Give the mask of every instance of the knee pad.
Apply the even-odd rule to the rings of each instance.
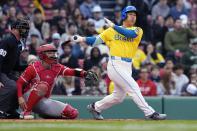
[[[73,108],[71,105],[67,105],[64,109],[62,113],[62,118],[70,119],[74,119],[77,118],[78,114],[79,114],[77,109]]]
[[[42,81],[38,83],[34,86],[34,91],[35,89],[37,91],[37,95],[40,96],[45,96],[47,93],[49,88],[49,84],[45,82],[42,82]]]

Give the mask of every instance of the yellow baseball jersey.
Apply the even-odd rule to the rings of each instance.
[[[122,35],[116,31],[112,28],[109,28],[107,29],[98,36],[106,43],[106,44],[109,48],[111,57],[112,56],[115,56],[128,58],[132,58],[134,57],[143,34],[143,30],[142,29],[138,27],[138,29],[138,33],[137,31],[138,36],[135,38],[128,38]],[[131,28],[126,28],[128,29],[135,30],[137,27],[129,27]]]

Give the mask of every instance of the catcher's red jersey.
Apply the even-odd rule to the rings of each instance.
[[[44,68],[40,61],[37,61],[31,65],[28,66],[24,72],[20,77],[19,79],[22,79],[25,83],[26,84],[22,83],[20,85],[20,82],[17,83],[17,87],[22,90],[22,86],[24,86],[25,84],[24,91],[25,92],[26,92],[30,89],[34,87],[34,85],[41,81],[43,81],[49,84],[49,88],[50,87],[47,93],[46,97],[49,97],[53,88],[54,80],[58,77],[56,76],[62,75],[73,76],[75,75],[74,70],[60,64],[53,64],[50,69],[48,69]],[[19,92],[23,92],[22,91],[18,91],[18,95],[19,97],[23,95]]]

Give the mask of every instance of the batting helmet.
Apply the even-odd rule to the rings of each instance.
[[[25,38],[28,36],[29,31],[30,27],[29,22],[27,19],[20,19],[16,20],[11,26],[11,29],[18,29],[20,36],[20,37]]]
[[[57,52],[57,50],[55,46],[51,44],[44,44],[46,45],[41,45],[39,48],[38,46],[37,53],[40,59],[44,61],[49,64],[53,64],[57,63],[57,57],[56,56],[54,57],[49,57],[44,53],[47,52]]]
[[[135,6],[127,6],[122,10],[121,15],[121,19],[124,20],[127,18],[127,12],[135,12],[137,15],[137,10]]]

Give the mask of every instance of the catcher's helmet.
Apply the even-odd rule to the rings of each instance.
[[[57,50],[55,46],[51,44],[44,44],[46,45],[41,45],[39,48],[38,46],[37,53],[40,59],[44,61],[49,64],[53,64],[57,63],[57,57],[49,57],[44,53],[47,52],[57,52]]]
[[[124,20],[127,18],[127,12],[135,12],[137,15],[137,10],[135,6],[127,6],[122,10],[121,15],[121,19]]]
[[[16,20],[11,26],[11,29],[18,29],[20,36],[20,37],[25,38],[28,36],[29,31],[30,27],[29,22],[27,19],[20,19]]]

